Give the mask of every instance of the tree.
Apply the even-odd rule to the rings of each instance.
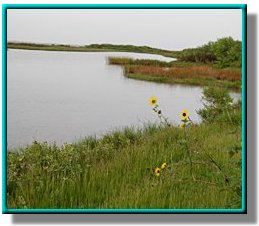
[[[219,39],[213,44],[213,51],[216,57],[216,65],[221,68],[229,67],[233,66],[237,66],[241,67],[242,55],[241,57],[242,51],[241,43],[242,42],[233,40],[233,38],[230,37]]]

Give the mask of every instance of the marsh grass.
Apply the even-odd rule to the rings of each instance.
[[[161,83],[176,84],[182,84],[204,86],[208,86],[214,83],[216,86],[235,90],[240,92],[241,88],[241,68],[228,68],[222,69],[214,67],[213,65],[197,63],[180,62],[180,61],[165,62],[154,60],[134,60],[129,58],[115,57],[109,57],[109,64],[120,65],[124,67],[124,75],[129,78],[148,81]]]
[[[158,75],[162,77],[169,77],[182,79],[183,78],[198,78],[202,79],[211,78],[219,80],[236,81],[241,81],[241,70],[239,69],[219,69],[213,68],[209,66],[201,66],[179,67],[173,67],[165,68],[157,66],[134,66],[132,67],[127,67],[126,70],[127,73],[135,73],[144,74],[152,76],[156,76]]]
[[[240,186],[241,174],[239,163],[241,156],[241,151],[229,154],[232,150],[241,149],[241,130],[230,124],[211,124],[204,124],[188,127],[188,137],[189,147],[192,152],[192,173],[197,180],[193,181],[190,172],[190,166],[184,145],[184,130],[176,127],[163,127],[153,125],[141,130],[127,129],[110,134],[101,139],[97,139],[92,137],[75,144],[66,144],[61,147],[44,143],[35,143],[18,152],[8,152],[8,182],[7,186],[8,196],[8,208],[240,208],[241,200],[235,189]],[[229,183],[225,182],[224,175],[212,164],[208,161],[207,154],[213,157],[221,167],[224,174],[229,175]],[[162,171],[160,177],[155,177],[153,173],[155,167],[160,166],[164,162],[168,163],[168,168]]]

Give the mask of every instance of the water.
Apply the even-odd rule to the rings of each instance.
[[[119,66],[107,65],[107,56],[123,56],[135,58],[157,59],[171,61],[172,59],[154,55],[130,53],[87,53],[9,50],[7,60],[7,143],[9,148],[22,147],[36,140],[59,144],[76,141],[90,135],[96,135],[100,136],[112,130],[126,126],[141,126],[149,122],[158,122],[157,116],[151,109],[148,103],[149,96],[156,95],[159,99],[159,103],[164,114],[173,123],[180,124],[179,112],[183,109],[188,109],[192,120],[196,122],[200,121],[196,111],[202,107],[201,99],[202,89],[198,87],[160,84],[129,79],[123,76],[123,69]]]

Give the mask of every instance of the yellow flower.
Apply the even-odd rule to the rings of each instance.
[[[156,176],[160,176],[161,170],[161,169],[157,167],[154,172]]]
[[[151,106],[156,106],[157,104],[157,97],[156,96],[152,96],[151,98],[150,96],[149,103]]]
[[[167,166],[166,162],[165,164],[164,162],[161,167],[161,169],[165,169]]]
[[[189,114],[187,110],[183,110],[180,114],[180,115],[182,119],[182,120],[186,120],[189,116]]]

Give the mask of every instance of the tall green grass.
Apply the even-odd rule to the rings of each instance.
[[[7,194],[8,208],[241,208],[241,110],[240,103],[231,105],[228,109],[228,114],[224,111],[217,111],[223,105],[208,104],[202,115],[204,122],[198,125],[192,124],[183,129],[177,126],[151,125],[141,129],[127,128],[106,135],[102,138],[89,137],[74,144],[66,144],[59,146],[36,142],[18,151],[9,151],[7,157]],[[227,94],[219,94],[215,91],[208,90],[204,93],[213,101],[220,99],[221,104],[228,103]],[[159,167],[164,163],[168,164],[167,168],[163,170],[159,176],[154,175],[154,168]],[[213,115],[214,121],[206,112],[210,112],[214,108],[217,113]],[[189,163],[189,150],[192,158],[192,165]]]
[[[59,147],[36,142],[19,152],[8,152],[8,208],[240,208],[241,200],[236,192],[241,178],[241,170],[238,166],[241,152],[235,152],[234,157],[230,155],[231,151],[241,149],[241,134],[240,129],[236,130],[234,126],[222,124],[203,124],[198,126],[188,127],[188,142],[193,158],[193,174],[197,180],[192,180],[188,158],[184,144],[184,134],[183,129],[174,127],[163,128],[151,127],[141,131],[134,131],[130,129],[113,133],[99,140],[91,138],[76,144]],[[163,170],[160,177],[156,177],[153,172],[156,167],[160,167],[165,161],[170,168]],[[208,160],[208,153],[220,166],[224,174]],[[224,175],[228,175],[229,181],[227,184]]]

